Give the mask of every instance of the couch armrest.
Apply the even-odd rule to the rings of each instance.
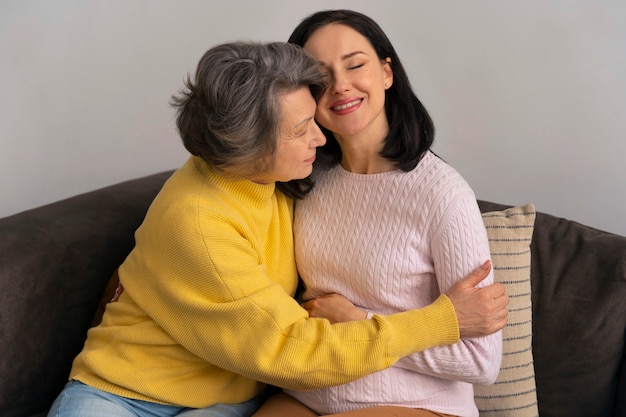
[[[113,272],[134,246],[134,232],[141,222],[149,205],[172,171],[168,171],[114,185],[0,219],[0,347],[0,415],[7,417],[32,415],[47,408],[65,384],[73,358],[82,347],[85,337],[104,287]]]

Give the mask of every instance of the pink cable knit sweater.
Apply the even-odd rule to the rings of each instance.
[[[385,314],[425,306],[484,261],[490,257],[487,236],[473,191],[457,171],[429,152],[412,172],[395,171],[370,175],[352,174],[339,166],[316,177],[316,188],[307,198],[297,203],[294,229],[298,269],[307,287],[305,299],[333,292],[342,294],[356,304],[374,313]],[[321,415],[335,413],[377,405],[393,405],[425,409],[460,416],[479,416],[474,402],[472,384],[487,384],[495,382],[501,361],[501,331],[489,337],[463,340],[456,345],[433,348],[404,358],[390,368],[345,385],[307,392],[286,391]],[[492,274],[483,283],[494,282]]]

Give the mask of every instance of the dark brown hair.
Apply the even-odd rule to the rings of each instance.
[[[378,24],[366,15],[350,10],[328,10],[315,13],[304,19],[294,30],[287,41],[303,47],[313,32],[329,24],[342,24],[355,30],[368,39],[380,60],[390,58],[393,75],[393,85],[386,91],[385,110],[390,128],[380,155],[395,163],[400,170],[409,171],[416,167],[422,157],[432,146],[435,134],[434,124],[426,109],[414,93],[408,77],[394,48],[387,36]],[[342,152],[331,131],[321,127],[327,139],[327,144],[318,150],[318,166],[327,168],[340,162]]]

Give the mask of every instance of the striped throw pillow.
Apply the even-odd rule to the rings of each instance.
[[[534,368],[532,350],[532,316],[530,266],[531,262],[530,244],[532,239],[535,217],[535,209],[532,203],[499,211],[482,213],[489,240],[495,281],[501,283],[505,286],[510,299],[508,323],[503,330],[503,352],[502,363],[497,381],[491,386],[474,386],[475,400],[481,417],[538,417],[538,412]]]

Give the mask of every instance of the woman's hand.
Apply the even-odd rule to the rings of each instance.
[[[496,283],[480,288],[476,287],[481,281],[487,277],[491,269],[491,261],[486,261],[483,265],[474,270],[471,274],[457,282],[446,294],[453,304],[457,317],[461,338],[468,338],[486,336],[502,329],[507,324],[509,298],[505,291],[504,285]]]
[[[357,307],[351,302],[341,295],[335,293],[331,293],[303,302],[302,305],[308,312],[310,317],[325,318],[333,323],[367,319],[367,312]]]

